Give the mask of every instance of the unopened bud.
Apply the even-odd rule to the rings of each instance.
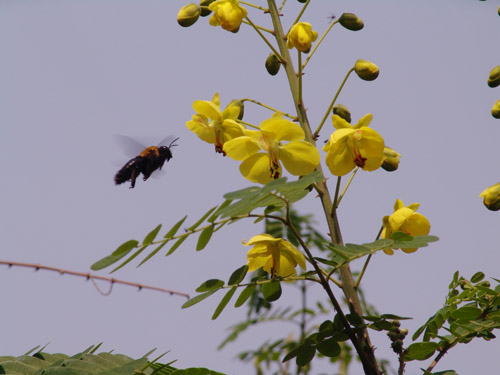
[[[363,21],[358,17],[354,14],[350,13],[343,13],[339,19],[339,23],[345,28],[352,31],[358,31],[362,29],[363,29],[364,25]]]
[[[480,198],[484,196],[483,202],[484,204],[489,210],[496,211],[500,210],[500,182],[496,184],[489,187],[482,192],[479,196]]]
[[[201,11],[200,7],[196,3],[191,3],[182,7],[179,11],[177,17],[177,23],[183,27],[188,27],[194,24],[198,19],[200,15]]]
[[[375,80],[378,76],[379,74],[379,70],[377,66],[373,63],[369,61],[360,59],[355,63],[355,67],[354,68],[356,73],[360,78],[364,80],[369,81]]]
[[[500,119],[500,99],[494,103],[491,113],[494,118],[499,119]]]
[[[267,58],[265,64],[266,69],[270,75],[274,76],[275,75],[279,72],[281,64],[277,56],[273,53],[271,53]]]
[[[493,88],[499,86],[500,84],[500,65],[495,67],[494,67],[490,73],[488,80],[488,86]]]
[[[351,114],[347,107],[341,104],[338,104],[333,107],[333,114],[335,114],[337,115],[349,123],[351,123]]]
[[[304,3],[308,0],[298,0],[299,3]]]
[[[216,0],[201,0],[200,3],[201,13],[201,17],[205,17],[212,13],[212,12],[208,7],[211,3],[215,1]]]
[[[244,115],[244,102],[238,99],[234,99],[227,105],[226,109],[232,107],[234,107],[238,108],[238,114],[237,118],[238,120],[242,120]]]
[[[383,160],[382,165],[381,167],[385,170],[390,172],[394,171],[398,169],[401,155],[392,149],[388,147],[384,147],[383,154]]]

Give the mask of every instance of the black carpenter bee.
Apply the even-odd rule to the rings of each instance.
[[[140,147],[144,150],[137,156],[128,161],[115,175],[114,180],[117,185],[131,180],[130,188],[134,188],[137,177],[142,173],[144,182],[148,179],[155,170],[161,170],[165,162],[170,160],[172,156],[171,148],[178,145],[174,144],[179,138],[174,139],[168,146],[162,145],[167,139],[171,139],[173,137],[168,137],[160,143],[161,146]],[[139,143],[127,137],[121,136],[121,141],[138,144]]]

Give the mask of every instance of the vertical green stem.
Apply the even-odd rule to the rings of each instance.
[[[286,40],[281,23],[279,13],[274,0],[268,0],[269,11],[271,16],[275,32],[275,36],[282,57],[285,61],[284,65],[293,99],[300,125],[305,132],[306,140],[315,145],[315,140],[312,133],[303,102],[300,101],[298,78],[295,72],[290,54],[286,45]],[[366,330],[361,330],[359,334],[350,338],[362,362],[365,374],[372,375],[381,375],[368,334]],[[333,207],[332,200],[326,184],[326,178],[323,182],[318,184],[318,191],[321,201],[333,243],[342,244],[343,242],[337,217],[332,217]],[[362,317],[363,313],[360,301],[349,266],[344,266],[339,269],[340,277],[343,284],[343,291],[350,311]],[[327,281],[322,279],[322,284],[339,314],[341,314],[340,306],[333,302],[335,299]],[[320,164],[316,169],[324,175]]]

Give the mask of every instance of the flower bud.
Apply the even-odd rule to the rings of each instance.
[[[500,7],[499,5],[498,12],[499,17],[500,15]]]
[[[335,114],[337,115],[349,123],[351,123],[351,114],[347,107],[341,104],[338,104],[333,107],[333,114]]]
[[[364,25],[363,21],[358,17],[354,14],[350,13],[343,13],[339,19],[339,23],[345,28],[352,31],[358,31],[362,29],[363,29]]]
[[[373,63],[369,61],[365,60],[359,59],[355,64],[354,68],[356,73],[360,78],[364,80],[369,81],[375,80],[378,76],[379,74],[379,70],[377,66]]]
[[[496,211],[500,210],[500,182],[496,184],[489,187],[482,192],[479,196],[480,198],[484,196],[483,202],[484,204],[489,210]]]
[[[401,155],[392,149],[388,147],[384,147],[383,156],[383,161],[381,167],[385,170],[391,172],[397,170],[399,165],[400,160],[398,159],[402,156]]]
[[[490,73],[488,80],[488,86],[492,88],[496,87],[500,85],[500,65],[492,69],[492,70]]]
[[[312,24],[305,22],[298,22],[292,26],[290,30],[287,35],[287,48],[290,49],[294,47],[298,50],[305,53],[309,53],[311,48],[311,44],[317,39],[318,35],[316,31],[312,30]]]
[[[199,6],[193,2],[182,7],[179,11],[177,17],[177,21],[180,26],[184,27],[188,27],[194,24],[198,20],[201,11]]]
[[[494,103],[491,113],[494,118],[499,119],[500,119],[500,99]]]
[[[238,99],[234,99],[227,105],[226,109],[232,107],[237,107],[239,111],[237,118],[238,120],[242,120],[244,115],[244,102]]]
[[[212,11],[208,8],[211,3],[215,1],[216,0],[201,0],[200,3],[201,13],[201,17],[205,17],[212,13]]]
[[[266,69],[270,75],[274,76],[275,75],[279,72],[281,64],[277,56],[273,53],[271,53],[266,60],[265,65]]]

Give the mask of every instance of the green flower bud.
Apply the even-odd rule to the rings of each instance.
[[[377,66],[373,63],[369,61],[360,59],[356,61],[354,68],[356,73],[360,78],[364,80],[369,81],[375,80],[378,76],[379,74],[379,70]]]
[[[363,21],[358,17],[354,14],[350,13],[343,13],[339,19],[339,23],[345,28],[352,31],[358,31],[362,29],[363,29],[364,25]]]
[[[500,99],[494,103],[491,113],[494,118],[499,119],[500,119]]]
[[[238,99],[233,99],[227,106],[226,108],[234,107],[238,107],[239,111],[238,117],[237,118],[238,120],[242,120],[244,115],[244,102]]]
[[[382,168],[387,171],[391,172],[397,170],[399,165],[400,160],[398,159],[402,156],[401,155],[392,149],[388,147],[384,147],[383,156]]]
[[[308,0],[298,0],[299,3],[304,3]]]
[[[194,3],[190,3],[182,7],[179,11],[177,17],[177,21],[180,26],[184,27],[188,27],[194,24],[198,19],[201,13],[201,9],[198,5]]]
[[[482,192],[479,196],[480,198],[484,197],[483,200],[484,205],[490,210],[495,211],[496,211],[500,210],[500,182],[496,184],[489,187]]]
[[[498,12],[499,17],[500,15],[500,7],[499,5]]]
[[[488,80],[488,86],[492,88],[496,87],[500,85],[500,65],[495,67],[494,67],[490,73]]]
[[[201,0],[200,3],[201,13],[201,17],[205,17],[212,13],[212,12],[208,7],[211,3],[215,1],[216,0]]]
[[[266,60],[265,65],[266,69],[270,75],[274,76],[275,75],[279,72],[281,64],[277,56],[273,53],[271,53]]]
[[[349,123],[351,123],[351,115],[349,110],[348,109],[348,108],[341,104],[338,104],[333,107],[333,114],[335,114],[337,115]]]

